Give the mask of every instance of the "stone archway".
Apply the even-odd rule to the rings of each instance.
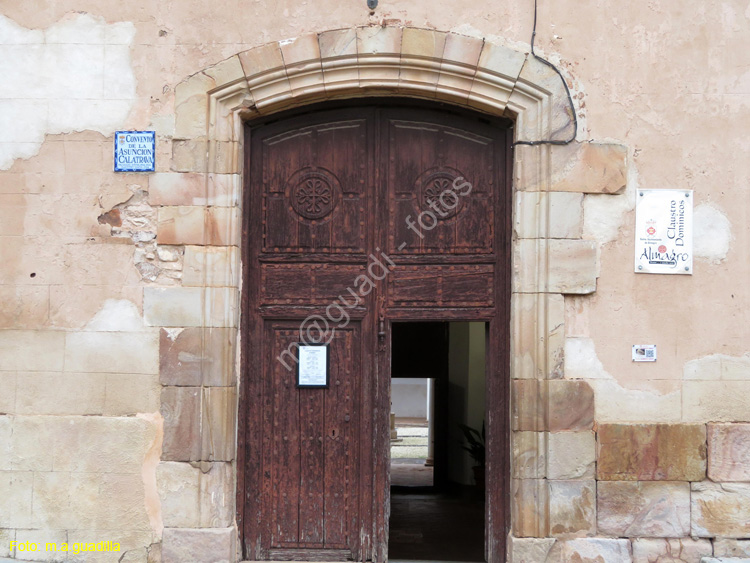
[[[403,27],[363,27],[320,32],[260,46],[233,56],[186,79],[175,90],[176,119],[170,166],[181,194],[159,209],[158,241],[168,244],[195,244],[207,248],[198,270],[203,331],[199,340],[201,362],[223,357],[223,394],[214,393],[215,380],[204,377],[201,386],[206,423],[201,425],[197,449],[188,460],[163,454],[165,461],[232,461],[236,447],[236,377],[231,359],[236,357],[236,338],[214,339],[210,327],[237,327],[239,254],[230,250],[240,244],[239,195],[242,171],[243,120],[322,100],[376,96],[400,96],[438,100],[515,120],[515,141],[563,140],[574,134],[573,110],[557,73],[530,55],[477,38],[432,30]],[[583,193],[617,193],[625,187],[626,150],[621,145],[575,142],[564,146],[516,145],[514,159],[514,244],[511,342],[512,406],[512,538],[546,538],[551,536],[548,474],[546,464],[549,431],[589,428],[593,425],[593,393],[585,382],[563,380],[564,294],[589,294],[596,290],[597,243],[581,238],[581,213]],[[176,415],[165,427],[165,442],[182,440]],[[230,526],[228,551],[233,554],[234,531]],[[523,539],[510,542],[511,547],[523,544]]]

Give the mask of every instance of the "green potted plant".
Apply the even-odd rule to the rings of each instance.
[[[469,453],[475,464],[472,468],[476,485],[483,489],[485,485],[485,461],[486,457],[485,440],[485,425],[483,421],[481,432],[476,429],[464,424],[459,424],[464,436],[466,443],[461,447]]]

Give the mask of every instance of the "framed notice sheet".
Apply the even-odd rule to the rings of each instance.
[[[329,357],[327,345],[300,345],[298,349],[299,360],[297,368],[297,387],[304,388],[327,388],[329,385]]]

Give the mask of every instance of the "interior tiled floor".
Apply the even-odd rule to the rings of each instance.
[[[484,503],[481,492],[469,487],[467,490],[452,494],[411,494],[393,493],[391,497],[389,560],[448,561],[484,561]]]

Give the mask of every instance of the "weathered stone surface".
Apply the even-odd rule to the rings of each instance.
[[[692,483],[691,510],[692,533],[693,537],[710,537],[745,538],[750,537],[750,484],[725,484],[706,482]]]
[[[713,542],[713,554],[717,557],[750,557],[750,540],[741,540],[721,538],[716,538]]]
[[[704,425],[670,424],[629,425],[625,424],[601,424],[598,429],[598,451],[597,478],[603,480],[651,480],[698,481],[705,478],[706,470],[706,429]]]
[[[65,333],[60,331],[38,330],[0,330],[0,370],[6,371],[17,370],[40,371],[61,371],[63,367],[65,338]]]
[[[724,482],[739,481],[750,481],[750,424],[708,424],[708,476],[711,480]]]
[[[548,435],[548,479],[593,479],[595,474],[596,452],[596,440],[594,432],[555,432]]]
[[[616,536],[639,537],[686,537],[690,532],[690,483],[674,482],[621,482],[599,481],[597,490],[598,504],[598,525],[599,533]]]
[[[235,563],[235,556],[236,530],[231,526],[230,528],[207,529],[185,529],[165,528],[163,533],[162,546],[162,563],[184,563],[188,561],[195,563]]]
[[[633,563],[700,563],[702,557],[712,555],[712,546],[709,540],[694,540],[689,538],[679,539],[645,539],[641,538],[632,540],[633,556]]]
[[[238,244],[238,234],[240,226],[239,209],[234,207],[175,206],[176,207],[160,207],[158,214],[158,221],[157,242],[161,244],[184,244],[230,246]]]
[[[553,380],[548,382],[549,390],[549,428],[550,432],[590,430],[593,426],[594,416],[594,393],[589,384],[584,381]]]
[[[155,329],[142,332],[76,332],[66,334],[65,351],[65,371],[72,372],[101,373],[115,373],[158,374],[158,333]]]
[[[201,421],[201,387],[163,387],[161,394],[161,413],[164,418],[164,434],[162,450],[162,460],[187,461],[200,461],[201,449],[200,425]]]
[[[730,380],[720,380],[718,381],[683,381],[683,419],[687,421],[704,422],[750,422],[750,401],[745,400],[750,394],[750,381]]]
[[[563,375],[564,317],[564,297],[558,294],[530,294],[514,293],[511,299],[513,312],[512,317],[513,325],[512,329],[513,353],[511,360],[513,379],[559,379]],[[546,354],[544,346],[539,344],[547,339]]]
[[[520,239],[515,242],[513,252],[513,265],[514,269],[513,288],[515,292],[528,293],[545,292],[569,294],[588,294],[595,292],[598,273],[597,249],[595,241],[567,239]],[[546,257],[546,262],[539,260],[540,256]]]
[[[169,206],[200,206],[204,205],[219,206],[231,206],[239,204],[240,183],[238,175],[230,174],[174,173],[154,173],[149,178],[149,201],[150,205]]]
[[[226,328],[209,328],[191,327],[183,329],[161,329],[160,334],[160,378],[163,385],[192,386],[202,385],[211,386],[232,386],[236,384],[234,371],[235,357],[236,329]]]
[[[596,481],[591,480],[559,481],[551,480],[547,482],[549,487],[549,518],[550,534],[557,537],[591,536],[596,535],[597,526],[596,507]]]
[[[516,208],[514,229],[518,238],[540,238],[571,239],[580,238],[582,230],[583,211],[583,194],[560,192],[525,192],[519,191],[516,195]]]
[[[721,557],[717,558],[711,557],[705,557],[701,559],[701,563],[750,563],[750,558]]]
[[[632,563],[632,559],[630,542],[625,539],[619,539],[581,538],[567,541],[563,543],[563,561],[567,563]]]
[[[0,528],[26,528],[31,526],[33,481],[34,473],[25,471],[0,471],[0,496],[2,500],[0,514]]]
[[[82,373],[60,373],[30,372],[18,374],[18,381],[23,389],[17,396],[13,413],[25,415],[71,415],[78,414],[83,415],[102,414],[104,409],[106,376],[102,374]]]
[[[194,466],[190,463],[170,462],[161,462],[157,468],[157,485],[161,502],[163,523],[167,527],[195,528],[210,527],[228,527],[234,519],[233,508],[233,476],[231,463],[207,463],[205,467]]]
[[[140,413],[152,413],[159,411],[159,402],[161,387],[157,376],[148,374],[106,374],[106,387],[103,414],[109,416],[125,416]]]
[[[204,389],[201,430],[202,436],[202,460],[221,461],[229,461],[234,460],[237,411],[237,395],[235,387],[210,387]]]
[[[239,251],[238,247],[212,247],[186,246],[183,270],[183,286],[237,286],[239,282],[239,272],[240,268]]]
[[[510,536],[508,549],[509,557],[509,563],[562,563],[561,556],[561,545],[559,541],[554,538],[521,538]]]
[[[547,430],[544,415],[544,402],[546,395],[545,382],[532,379],[526,380],[512,380],[511,385],[511,402],[512,408],[511,422],[513,431],[528,431],[539,432]]]
[[[147,323],[152,326],[173,327],[195,327],[199,326],[214,327],[231,327],[236,326],[238,311],[237,306],[238,294],[236,289],[227,287],[215,288],[189,287],[145,287],[144,292],[144,317]]]
[[[511,506],[513,531],[513,535],[517,537],[538,537],[546,535],[548,518],[546,510],[548,494],[547,480],[541,479],[513,479],[512,484],[513,495]]]
[[[523,432],[514,432],[512,437],[513,449],[512,469],[514,478],[525,479],[537,479],[545,477],[546,467],[546,453],[544,450],[544,433],[540,432]]]
[[[520,190],[533,191],[558,191],[614,194],[624,189],[627,181],[627,149],[624,145],[585,142],[581,143],[575,142],[567,145],[548,147],[550,176],[548,187],[546,174],[540,168],[530,165],[526,165],[526,161],[532,162],[534,152],[540,152],[540,147],[519,146],[518,186]]]

